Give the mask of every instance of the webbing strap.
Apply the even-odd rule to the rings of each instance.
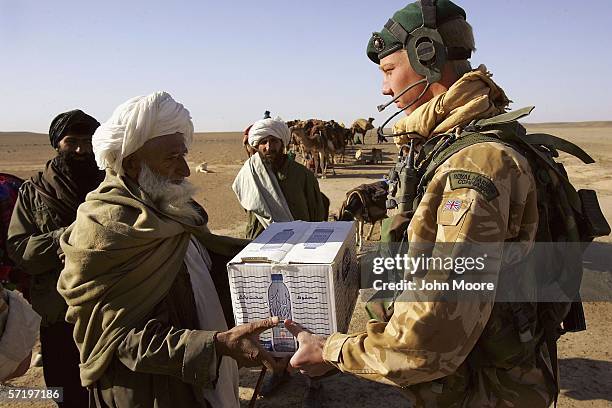
[[[506,144],[496,137],[487,135],[480,133],[474,132],[463,135],[450,144],[451,145],[434,156],[422,175],[417,192],[422,193],[440,165],[453,155],[464,149],[477,143],[494,142]]]
[[[384,27],[403,45],[407,44],[409,33],[397,22],[390,18]]]
[[[533,145],[548,145],[553,147],[558,150],[565,152],[574,156],[581,160],[584,164],[590,164],[596,162],[591,156],[578,146],[564,139],[549,134],[539,133],[530,134],[525,135],[527,136],[526,141]]]
[[[474,124],[478,129],[483,129],[489,126],[494,125],[507,124],[505,123],[515,122],[527,116],[532,112],[535,107],[533,106],[529,106],[516,110],[512,111],[489,118],[476,121]]]
[[[528,142],[525,128],[516,122],[517,123],[513,127],[515,131],[504,131],[503,124],[499,133],[502,140],[514,142],[519,146],[526,148],[532,152],[558,176],[565,192],[568,200],[573,210],[582,215],[582,208],[580,199],[575,189],[571,184],[566,174],[560,171],[560,170],[556,163],[543,152],[534,145]]]

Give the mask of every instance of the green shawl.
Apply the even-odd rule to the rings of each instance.
[[[65,266],[60,276],[57,289],[69,305],[65,320],[75,325],[74,339],[80,351],[80,375],[83,386],[89,386],[99,379],[109,365],[117,348],[128,332],[142,322],[159,302],[166,297],[182,265],[191,235],[196,236],[207,249],[222,255],[231,256],[245,246],[248,241],[214,235],[207,229],[205,216],[198,220],[174,217],[161,213],[136,184],[108,169],[106,178],[97,189],[89,194],[86,201],[79,207],[76,220],[61,237],[61,247],[66,255]]]

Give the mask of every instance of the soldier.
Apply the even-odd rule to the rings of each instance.
[[[548,407],[556,396],[547,343],[519,340],[519,333],[511,323],[514,317],[496,303],[492,294],[475,297],[476,301],[449,301],[395,302],[392,316],[386,321],[369,321],[364,332],[347,335],[336,332],[326,339],[303,330],[296,322],[286,321],[286,326],[299,339],[299,349],[289,364],[313,376],[323,375],[335,369],[374,381],[401,387],[416,406],[468,407]],[[471,29],[463,9],[448,0],[422,0],[397,11],[381,31],[372,35],[367,48],[368,58],[378,64],[383,74],[383,94],[393,97],[382,109],[394,102],[407,115],[394,126],[395,142],[400,146],[411,144],[413,153],[420,146],[424,146],[416,159],[424,161],[446,146],[439,144],[460,138],[461,130],[473,121],[503,114],[510,101],[484,67],[472,71],[468,59],[475,48]],[[518,242],[526,250],[533,245],[538,224],[535,182],[528,160],[515,149],[498,142],[484,142],[471,145],[440,161],[428,180],[419,179],[426,186],[411,208],[392,219],[392,230],[398,239],[405,231],[410,247],[419,243],[435,247],[445,256],[443,243],[489,243]],[[492,262],[487,270],[497,277],[503,275],[499,262]],[[436,139],[436,135],[450,135]]]

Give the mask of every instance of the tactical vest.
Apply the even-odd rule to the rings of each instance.
[[[595,191],[591,190],[576,190],[570,182],[563,165],[554,160],[560,150],[573,155],[586,164],[593,163],[593,159],[579,147],[563,139],[544,133],[528,134],[518,120],[530,114],[532,106],[490,118],[471,122],[460,134],[438,135],[428,140],[422,148],[417,157],[401,161],[390,173],[390,204],[399,206],[404,234],[412,213],[418,206],[438,167],[456,153],[475,144],[489,142],[501,143],[514,149],[527,158],[532,170],[536,184],[539,220],[535,242],[589,242],[596,237],[608,235],[611,230],[600,210]],[[571,302],[495,303],[489,320],[479,340],[467,359],[468,367],[472,370],[488,367],[508,369],[530,361],[539,366],[548,374],[557,394],[559,393],[556,341],[565,332],[586,330],[586,325],[581,302],[578,298]],[[553,281],[562,273],[575,274],[579,283],[582,275],[582,251],[571,264],[554,264],[555,256],[551,257],[546,265],[536,266],[550,273],[544,278]],[[387,320],[392,313],[392,301],[370,303],[368,307],[371,317]],[[551,371],[543,361],[536,361],[542,344],[546,344],[552,365]],[[394,221],[389,219],[384,222],[382,235],[386,235],[389,227]]]

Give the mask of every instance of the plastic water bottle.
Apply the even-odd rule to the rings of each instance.
[[[290,296],[289,291],[283,281],[283,276],[280,274],[271,274],[272,281],[268,289],[268,299],[270,310],[270,316],[279,316],[281,323],[272,329],[273,333],[272,343],[274,351],[281,352],[291,352],[295,351],[295,342],[293,336],[284,326],[283,320],[292,318]]]

